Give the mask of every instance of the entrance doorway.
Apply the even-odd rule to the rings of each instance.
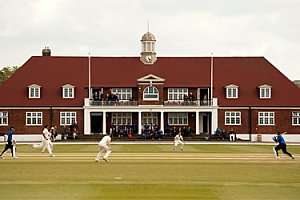
[[[92,112],[90,113],[91,121],[91,133],[102,133],[103,125],[102,126],[103,120],[103,113],[101,112]]]

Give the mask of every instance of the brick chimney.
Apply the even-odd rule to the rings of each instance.
[[[42,51],[42,56],[51,56],[51,51],[49,47],[45,47]]]

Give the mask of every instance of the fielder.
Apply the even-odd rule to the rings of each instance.
[[[43,135],[42,142],[38,144],[34,144],[30,147],[33,148],[45,148],[43,147],[47,148],[47,150],[49,154],[51,157],[55,157],[55,156],[52,151],[53,145],[50,138],[51,134],[48,130],[48,125],[44,125],[46,126],[44,127],[42,137]],[[52,149],[51,147],[52,144]]]
[[[174,149],[175,151],[179,143],[181,146],[181,150],[183,150],[183,147],[185,143],[183,138],[181,134],[181,132],[179,132],[174,138]]]
[[[107,162],[108,161],[107,159],[110,154],[112,151],[111,144],[110,146],[111,138],[111,134],[104,136],[101,140],[98,145],[99,145],[99,152],[96,158],[95,159],[96,162],[99,162],[101,155],[102,152],[105,152],[105,154],[103,158],[103,160]]]
[[[14,126],[13,128],[12,126],[8,132],[7,136],[6,145],[4,149],[0,155],[0,159],[2,159],[4,154],[5,154],[8,149],[10,149],[12,154],[12,158],[15,159],[17,158],[15,153],[16,151],[15,142],[12,138],[13,133],[15,130]]]
[[[288,132],[282,132],[284,133],[277,132],[277,136],[275,136],[272,138],[276,143],[278,142],[279,144],[275,147],[273,147],[273,151],[276,159],[280,158],[278,153],[278,149],[279,150],[281,149],[283,153],[288,155],[289,156],[293,159],[294,159],[294,156],[290,153],[287,151],[286,147],[286,143],[282,135],[286,134]]]

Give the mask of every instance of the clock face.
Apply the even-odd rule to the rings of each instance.
[[[151,62],[152,60],[152,56],[151,55],[147,55],[145,58],[147,62]]]

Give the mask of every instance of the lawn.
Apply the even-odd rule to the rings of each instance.
[[[282,154],[280,160],[275,160],[272,151],[272,145],[222,145],[216,144],[186,145],[183,152],[179,150],[174,152],[171,145],[113,145],[113,150],[108,163],[102,162],[96,163],[94,160],[98,150],[97,145],[71,145],[54,144],[55,158],[48,157],[46,153],[41,153],[39,149],[30,150],[29,145],[18,145],[19,159],[13,160],[8,152],[3,160],[0,160],[0,199],[109,199],[219,199],[223,200],[236,199],[300,199],[300,146],[288,146],[288,150],[296,156],[296,160],[292,160]],[[0,146],[3,150],[3,145]]]

